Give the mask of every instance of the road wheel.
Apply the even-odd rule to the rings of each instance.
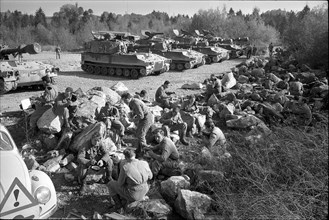
[[[116,71],[116,75],[118,76],[122,76],[123,72],[124,71],[120,68],[117,68]]]
[[[189,63],[185,63],[185,66],[184,64],[185,69],[191,69],[192,67],[191,63],[187,62]]]
[[[5,82],[3,78],[0,78],[0,94],[2,94],[6,93],[11,90],[12,84],[11,82]]]
[[[126,78],[130,77],[130,70],[128,69],[124,69],[123,75],[125,76],[123,77],[128,77]]]
[[[132,69],[131,72],[131,77],[134,79],[138,79],[139,77],[139,75],[138,70],[134,69]]]
[[[210,64],[212,61],[210,57],[206,57],[205,60],[207,64]]]
[[[173,70],[177,69],[176,68],[176,64],[175,63],[171,63],[170,65],[170,69]]]
[[[87,71],[87,67],[89,67],[85,64],[83,64],[82,63],[81,68],[83,71]]]
[[[87,72],[90,74],[94,74],[94,67],[90,65],[89,67],[88,65]]]
[[[212,61],[215,63],[219,62],[219,58],[220,57],[216,56],[212,58]]]
[[[100,66],[96,66],[94,72],[94,74],[99,75],[101,72],[101,67]]]
[[[141,76],[146,76],[146,69],[140,69],[140,72]]]
[[[103,75],[107,75],[108,70],[107,67],[102,67],[101,70],[101,74]]]
[[[177,63],[177,68],[180,72],[181,71],[184,69],[184,65],[179,63],[178,65]]]
[[[108,75],[113,76],[115,75],[115,69],[113,68],[109,68]]]

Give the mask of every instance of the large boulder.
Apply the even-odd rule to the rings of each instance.
[[[311,72],[300,72],[302,73],[298,73],[296,76],[297,79],[300,79],[300,83],[301,82],[304,84],[308,84],[315,81],[316,80],[316,76],[315,73]]]
[[[104,135],[106,130],[106,126],[104,122],[98,122],[94,124],[92,124],[87,127],[80,133],[74,138],[72,144],[68,147],[74,152],[78,152],[79,150],[80,149],[88,145],[91,138],[95,133],[100,133],[103,137]]]
[[[257,124],[264,123],[264,122],[255,116],[253,115],[247,115],[242,117],[241,117],[237,119],[234,119],[226,121],[227,128],[228,127],[233,128],[240,128],[244,129],[249,127],[257,125]]]
[[[104,93],[106,97],[106,101],[110,102],[111,105],[115,105],[116,104],[121,100],[121,96],[115,91],[107,87],[95,87],[92,89],[102,91]]]
[[[97,114],[98,110],[97,110],[99,107],[97,103],[93,101],[86,99],[88,98],[84,98],[78,101],[76,108],[76,111],[74,115],[73,122],[79,129],[83,129],[89,125],[94,123],[96,122],[95,118]]]
[[[268,75],[269,79],[275,83],[277,83],[283,80],[281,80],[281,79],[274,74],[273,73],[269,73]]]
[[[265,71],[263,68],[256,68],[252,70],[251,73],[251,74],[253,77],[262,78],[264,77]]]
[[[188,180],[182,176],[173,176],[168,179],[164,181],[161,182],[161,190],[160,192],[163,198],[167,201],[169,205],[174,205],[174,203],[178,195],[178,191],[181,189],[188,189],[190,188],[190,184],[189,180]]]
[[[117,83],[111,87],[111,89],[118,93],[120,96],[123,94],[128,92],[130,90],[121,82],[119,82]]]
[[[137,217],[141,217],[144,219],[166,219],[166,217],[172,213],[172,208],[162,199],[149,199],[151,200],[136,201],[127,205],[126,212],[133,215]]]
[[[233,72],[229,72],[227,73],[223,76],[223,77],[221,81],[222,85],[225,89],[230,89],[235,86],[237,82],[233,74]]]
[[[217,98],[215,94],[212,94],[208,100],[207,103],[208,106],[212,106],[218,103],[219,103],[219,99]]]
[[[58,116],[53,113],[52,109],[48,109],[38,120],[37,123],[37,127],[42,131],[46,133],[52,134],[59,133],[64,122],[64,120],[63,118]]]
[[[191,220],[204,218],[204,215],[208,210],[210,206],[212,201],[210,197],[204,194],[194,191],[187,190],[181,189],[183,190],[179,190],[178,196],[175,202],[174,206],[177,213],[183,217]]]

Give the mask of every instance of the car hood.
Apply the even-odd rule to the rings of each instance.
[[[1,151],[0,154],[0,201],[2,201],[9,188],[13,182],[16,177],[17,177],[22,184],[26,187],[29,192],[31,192],[31,183],[28,171],[24,161],[20,155],[14,150],[12,151]]]

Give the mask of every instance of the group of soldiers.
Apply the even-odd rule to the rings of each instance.
[[[78,181],[82,186],[85,182],[85,178],[89,168],[96,166],[104,168],[106,172],[105,177],[103,180],[109,186],[112,197],[115,203],[114,209],[118,209],[123,205],[122,201],[130,202],[145,199],[145,196],[149,189],[147,182],[152,179],[162,179],[176,175],[181,175],[182,171],[180,165],[180,154],[176,145],[170,137],[170,132],[174,131],[178,131],[181,145],[182,144],[188,147],[189,143],[186,139],[187,131],[187,123],[183,121],[180,112],[182,110],[191,110],[191,106],[195,106],[195,99],[189,100],[183,107],[172,102],[171,95],[175,93],[166,91],[170,85],[170,81],[165,81],[157,90],[155,96],[156,104],[164,108],[166,112],[160,117],[155,117],[148,106],[150,102],[146,91],[144,90],[134,95],[127,93],[122,94],[121,100],[130,107],[130,121],[137,125],[135,135],[137,139],[136,146],[130,148],[123,140],[126,132],[125,127],[121,121],[121,112],[117,107],[112,105],[108,101],[101,109],[96,119],[105,123],[107,129],[105,137],[96,132],[89,141],[89,144],[79,150],[77,160],[79,164],[78,173]],[[37,99],[34,112],[30,118],[30,126],[32,130],[37,131],[36,122],[46,110],[52,109],[55,115],[60,117],[64,120],[63,129],[71,129],[70,117],[72,116],[70,112],[70,106],[74,105],[77,98],[71,87],[66,88],[64,93],[60,93],[55,85],[52,84],[49,76],[42,77],[44,84],[45,90],[42,96]],[[226,140],[222,131],[211,122],[211,117],[208,117],[205,127],[203,140],[206,147],[222,155],[226,153]],[[114,134],[119,137],[115,144],[119,149],[123,147],[126,149],[123,152],[125,159],[119,160],[115,153],[108,150],[105,139],[107,137],[113,137]],[[151,127],[156,122],[163,126],[152,131]],[[146,139],[147,133],[151,133],[153,142]],[[156,143],[152,145],[149,143]]]

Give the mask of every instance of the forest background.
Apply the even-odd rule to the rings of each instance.
[[[84,42],[92,39],[91,31],[108,30],[129,32],[140,36],[142,30],[150,30],[163,33],[167,37],[173,37],[173,29],[183,29],[192,32],[203,29],[211,31],[217,36],[224,38],[249,37],[252,44],[262,48],[272,42],[276,45],[283,46],[293,54],[298,61],[306,63],[313,68],[328,69],[328,3],[323,4],[311,9],[307,4],[302,11],[297,12],[278,9],[260,13],[259,8],[254,8],[252,14],[243,14],[240,10],[235,12],[231,7],[227,12],[226,7],[206,10],[200,10],[191,17],[179,14],[175,16],[169,16],[166,12],[154,11],[145,15],[131,13],[123,15],[105,11],[99,16],[93,14],[93,9],[86,10],[76,4],[64,4],[52,17],[47,17],[41,7],[33,14],[23,14],[17,10],[0,13],[0,42],[14,48],[21,44],[25,44],[37,42],[42,45],[44,49],[52,49],[59,44],[63,50],[69,51],[82,49]]]

